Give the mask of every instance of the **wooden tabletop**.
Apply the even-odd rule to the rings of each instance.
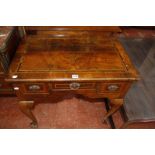
[[[81,39],[69,38],[68,39],[63,37],[50,38],[30,37],[26,37],[20,45],[17,51],[16,55],[10,68],[10,76],[13,74],[18,74],[19,76],[18,80],[28,79],[57,80],[62,79],[71,80],[71,74],[79,74],[79,80],[92,80],[90,79],[97,80],[102,80],[100,79],[109,80],[135,80],[139,77],[134,67],[128,57],[128,56],[119,41],[113,38],[106,38],[102,36],[97,35],[92,37],[91,35]]]

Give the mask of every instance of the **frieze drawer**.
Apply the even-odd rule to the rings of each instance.
[[[25,84],[21,84],[14,86],[14,90],[18,90],[20,93],[29,94],[48,94],[49,92],[48,87],[46,83],[23,83]]]
[[[76,90],[91,89],[95,89],[96,88],[96,84],[92,82],[93,83],[89,82],[68,82],[64,83],[66,82],[60,83],[62,82],[58,83],[60,82],[56,83],[52,83],[51,86],[52,84],[52,89],[55,90]]]
[[[118,93],[124,90],[125,90],[128,85],[129,84],[125,83],[121,82],[122,83],[115,82],[112,82],[108,83],[100,83],[98,86],[98,92],[101,93]]]

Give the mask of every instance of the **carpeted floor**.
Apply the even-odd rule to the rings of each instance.
[[[46,104],[38,104],[33,111],[38,121],[39,127],[37,128],[57,128],[61,129],[66,128],[79,129],[77,128],[88,129],[99,128],[103,129],[107,129],[111,128],[110,124],[108,123],[102,123],[102,119],[106,111],[105,104],[101,102],[96,102],[94,103],[85,101],[81,99],[73,98],[71,99],[67,99],[63,101],[53,104],[48,103]],[[30,125],[30,121],[19,109],[17,103],[18,101],[16,97],[10,97],[8,98],[0,98],[0,128],[30,128],[29,123]],[[122,121],[119,112],[118,112],[112,117],[115,121],[118,128],[122,125]]]

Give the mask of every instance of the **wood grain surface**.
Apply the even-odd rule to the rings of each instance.
[[[32,121],[32,127],[37,127],[37,121],[32,112],[29,103],[33,103],[42,97],[46,99],[54,100],[54,98],[60,99],[69,94],[80,95],[90,98],[107,98],[110,100],[111,108],[104,117],[103,120],[104,121],[121,107],[123,103],[123,98],[133,82],[139,79],[139,77],[137,72],[120,42],[112,34],[120,31],[118,27],[30,27],[26,29],[27,33],[19,46],[10,68],[8,78],[5,80],[12,83],[15,91],[20,100],[19,105],[21,109]],[[27,32],[28,29],[33,33]],[[58,88],[58,84],[60,89],[54,89]]]

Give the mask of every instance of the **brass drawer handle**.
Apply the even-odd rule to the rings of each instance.
[[[40,90],[42,88],[38,85],[31,85],[30,87],[29,85],[29,90]]]
[[[75,90],[79,89],[80,87],[80,83],[72,83],[68,86],[70,86],[70,89]]]
[[[119,86],[117,85],[109,85],[108,88],[109,91],[115,91],[119,89]]]

